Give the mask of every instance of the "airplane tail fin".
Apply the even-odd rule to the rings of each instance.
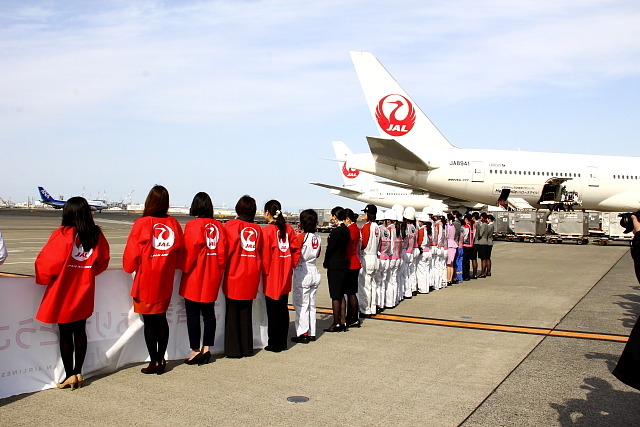
[[[349,156],[353,154],[344,142],[340,141],[333,141],[332,143],[336,158],[339,162],[338,163],[339,170],[344,182],[345,187],[364,191],[368,190],[362,187],[365,184],[376,182],[374,176],[356,169],[348,168],[346,164],[346,161]]]
[[[442,134],[378,60],[374,55],[368,52],[349,52],[353,62],[369,108],[381,136],[387,139],[394,139],[408,149],[415,153],[425,153],[429,150],[456,148]]]
[[[53,200],[52,196],[42,187],[38,187],[38,188],[40,195],[42,201],[49,201]]]

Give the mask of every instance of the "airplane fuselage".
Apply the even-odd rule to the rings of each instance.
[[[536,208],[549,207],[541,202],[549,180],[560,181],[566,192],[575,192],[582,202],[575,209],[607,211],[634,211],[640,208],[640,159],[627,157],[473,149],[444,149],[421,153],[420,158],[427,161],[430,171],[416,171],[376,161],[376,156],[369,154],[356,154],[347,163],[349,167],[358,169],[420,188],[458,198],[472,200],[495,206],[504,190],[508,190],[510,198],[521,198]]]

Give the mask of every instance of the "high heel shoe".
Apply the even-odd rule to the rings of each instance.
[[[211,358],[211,354],[210,351],[208,351],[204,353],[200,353],[200,355],[201,357],[199,362],[198,363],[199,366],[204,364],[208,364]]]
[[[201,365],[202,363],[203,353],[198,353],[198,354],[193,357],[193,358],[185,360],[185,364],[190,365]],[[210,357],[210,352],[209,355]]]
[[[144,374],[154,374],[158,372],[158,363],[152,360],[146,368],[142,368],[141,371]]]
[[[340,332],[343,330],[343,326],[340,324],[335,325],[331,326],[328,328],[322,329],[326,332]]]
[[[82,387],[83,383],[83,375],[81,374],[77,374],[76,377],[77,383],[77,387],[78,389]]]
[[[64,382],[56,384],[59,389],[63,389],[69,387],[73,390],[77,384],[77,379],[75,375],[70,375]]]
[[[166,367],[167,363],[165,359],[162,359],[157,365],[157,375],[161,375],[164,374]]]

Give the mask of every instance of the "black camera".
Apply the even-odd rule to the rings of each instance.
[[[629,213],[624,213],[618,214],[618,217],[620,217],[620,224],[624,229],[624,233],[628,233],[632,231],[634,227],[633,222],[631,217],[634,216],[640,221],[640,211],[635,211],[637,212]]]

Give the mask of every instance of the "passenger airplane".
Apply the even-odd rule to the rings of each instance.
[[[41,201],[45,204],[49,205],[56,209],[62,209],[66,203],[66,201],[54,199],[43,187],[38,187],[40,195]],[[103,200],[88,200],[88,203],[92,211],[96,211],[101,212],[101,210],[109,208]]]
[[[478,209],[482,206],[471,202],[449,199],[443,200],[431,199],[428,192],[420,189],[410,188],[401,184],[377,182],[373,175],[353,169],[346,168],[345,158],[354,153],[341,141],[333,141],[332,145],[338,162],[338,168],[344,181],[344,187],[321,183],[311,183],[311,184],[330,189],[332,194],[356,200],[366,204],[373,204],[377,206],[390,208],[397,203],[405,207],[411,206],[418,210],[428,207],[441,210],[448,210],[447,202],[454,208],[467,207],[473,209]]]
[[[457,148],[448,141],[372,54],[365,52],[350,52],[371,113],[377,125],[380,137],[367,137],[371,153],[354,154],[347,156],[347,168],[364,171],[414,187],[428,190],[431,197],[440,198],[445,195],[464,200],[473,200],[484,204],[506,206],[510,203],[523,203],[537,208],[562,206],[566,208],[606,211],[634,211],[640,209],[640,158],[591,155]]]

